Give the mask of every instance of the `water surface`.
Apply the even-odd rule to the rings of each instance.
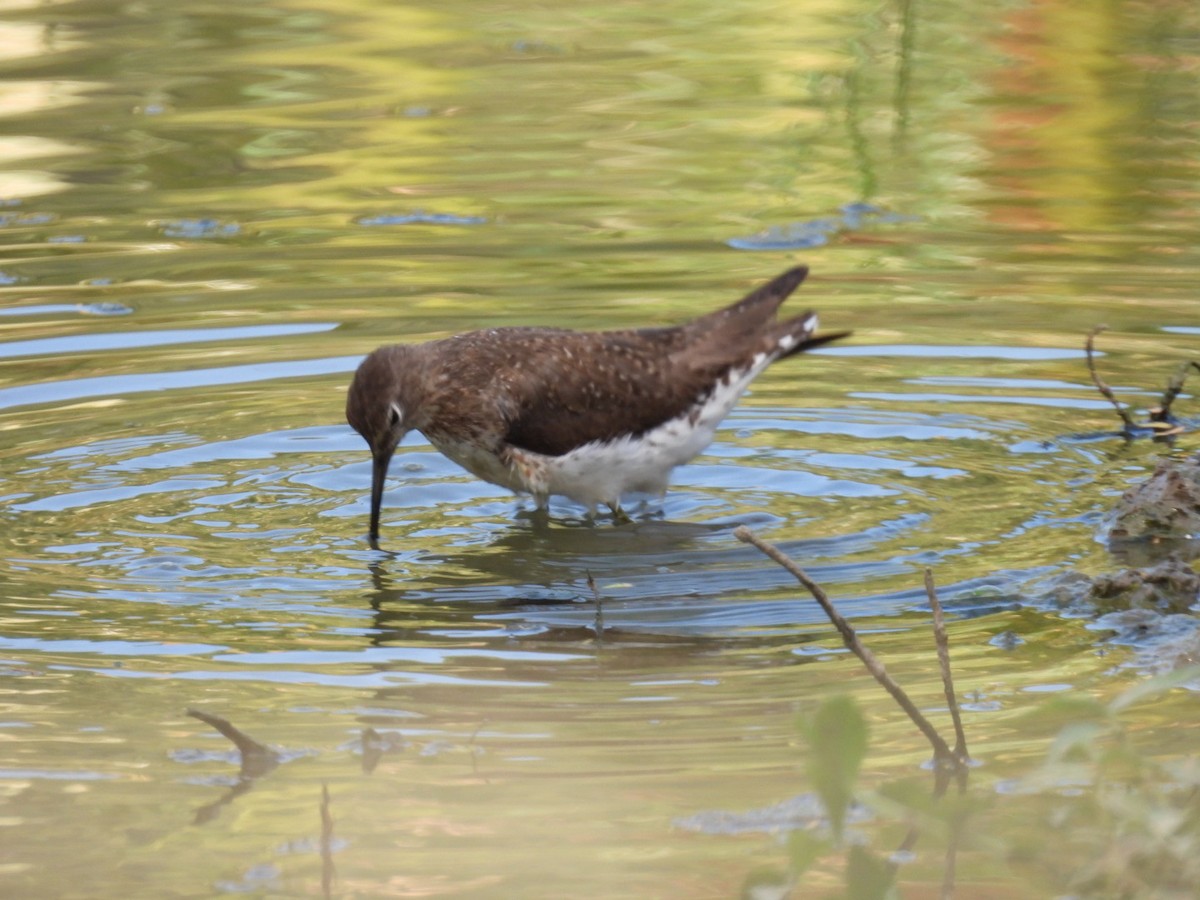
[[[778,3],[575,6],[292,2],[121,6],[83,2],[7,5],[0,13],[0,430],[0,748],[0,882],[9,896],[296,896],[322,893],[320,788],[330,788],[336,896],[734,897],[756,869],[783,866],[784,850],[769,829],[707,828],[703,814],[747,815],[809,792],[795,719],[835,693],[852,692],[872,724],[868,782],[917,774],[929,751],[787,574],[732,537],[738,523],[781,545],[827,587],[925,709],[942,708],[921,573],[932,566],[951,617],[951,639],[982,796],[1040,763],[1054,733],[1019,724],[1049,694],[1109,699],[1143,676],[1101,630],[1048,608],[1036,586],[1057,573],[1115,568],[1098,535],[1105,511],[1170,448],[1115,438],[1116,417],[1088,380],[1082,338],[1100,322],[1103,375],[1135,411],[1152,405],[1179,362],[1199,356],[1195,5],[1004,4],[985,14],[953,4]],[[412,433],[392,464],[381,554],[365,544],[370,458],[341,415],[350,372],[373,346],[518,323],[599,328],[670,324],[728,302],[799,261],[814,273],[790,305],[819,307],[824,327],[855,330],[851,341],[770,369],[668,495],[619,527],[557,501],[546,524],[508,493],[469,477]],[[1071,859],[1007,867],[978,847],[959,859],[960,882],[1055,894],[1070,884]],[[1170,760],[1196,754],[1193,695],[1177,691],[1138,714],[1147,750]],[[232,745],[183,711],[192,706],[227,718],[281,753],[281,766],[243,790]],[[901,871],[902,886],[941,882],[944,848],[929,841]],[[841,864],[831,858],[812,875],[811,889],[836,891]],[[382,736],[382,756],[364,752],[364,728]],[[604,601],[599,636],[589,573]]]

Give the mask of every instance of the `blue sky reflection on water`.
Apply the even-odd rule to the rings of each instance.
[[[1062,720],[1044,712],[1048,694],[1101,705],[1144,676],[1144,651],[1076,610],[1064,616],[1043,585],[1119,566],[1100,538],[1110,506],[1172,449],[1118,438],[1111,406],[1091,386],[1082,342],[1102,322],[1096,363],[1118,399],[1142,416],[1183,361],[1200,358],[1194,312],[1200,265],[1193,145],[1200,107],[1188,45],[1200,26],[1196,4],[1012,4],[984,13],[951,4],[665,4],[645,7],[437,6],[280,0],[237,8],[152,2],[120,10],[89,0],[0,11],[0,435],[0,809],[4,896],[155,896],[265,891],[282,896],[320,893],[321,786],[331,794],[337,891],[481,897],[739,897],[754,874],[791,865],[775,836],[742,825],[809,803],[806,751],[795,724],[833,694],[851,693],[871,723],[865,788],[919,776],[929,751],[872,684],[792,577],[731,536],[740,523],[779,545],[825,585],[924,710],[941,710],[922,575],[931,566],[946,609],[982,807],[958,832],[1029,847],[1029,866],[962,842],[957,886],[1062,895],[1109,848],[1036,831],[1058,815],[1097,822],[1086,777],[1072,796],[1011,787],[1040,766]],[[369,455],[342,412],[350,373],[374,346],[499,326],[660,327],[715,309],[799,262],[812,271],[786,310],[817,309],[824,329],[854,331],[848,340],[770,369],[719,430],[713,446],[621,527],[555,499],[547,521],[505,491],[474,479],[412,433],[398,451],[386,489],[382,553],[366,545]],[[1177,691],[1123,712],[1138,745],[1171,765],[1197,756],[1188,695]],[[185,709],[220,715],[279,753],[285,765],[245,782],[232,744]],[[941,883],[947,846],[924,834],[898,884]],[[803,876],[836,894],[846,875],[834,853]],[[886,856],[887,821],[860,824],[865,847]],[[1175,410],[1188,423],[1200,413],[1186,388]]]

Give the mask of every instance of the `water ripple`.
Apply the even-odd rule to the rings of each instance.
[[[325,332],[337,327],[337,323],[313,323],[311,324],[249,326],[203,329],[188,329],[130,332],[87,333],[55,338],[22,341],[0,342],[0,358],[27,356],[49,356],[62,354],[166,346],[172,345],[287,336]]]
[[[225,385],[352,372],[363,357],[349,356],[195,369],[175,372],[161,372],[106,376],[46,382],[0,389],[0,408],[59,403],[97,397]]]

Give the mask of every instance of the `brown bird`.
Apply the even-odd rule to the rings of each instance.
[[[731,306],[678,326],[597,332],[531,327],[490,328],[422,344],[381,346],[359,365],[348,392],[346,414],[349,424],[368,442],[373,460],[369,536],[376,544],[386,474],[395,449],[407,430],[419,430],[440,452],[481,479],[533,496],[541,509],[552,495],[563,495],[594,510],[601,503],[621,518],[620,498],[629,493],[664,494],[673,469],[700,454],[712,440],[717,427],[751,383],[772,362],[846,336],[848,331],[816,337],[817,315],[812,311],[778,322],[775,311],[808,274],[802,265],[786,272]]]

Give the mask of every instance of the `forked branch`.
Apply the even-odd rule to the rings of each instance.
[[[1098,325],[1089,331],[1085,344],[1085,350],[1089,372],[1094,384],[1099,391],[1113,406],[1123,424],[1123,434],[1131,437],[1139,430],[1127,410],[1117,400],[1112,390],[1101,378],[1097,370],[1094,359],[1094,342],[1096,336],[1107,329],[1108,325]]]
[[[789,557],[775,546],[760,539],[747,526],[740,526],[733,532],[736,538],[753,546],[793,575],[812,595],[841,636],[846,647],[857,656],[877,682],[887,691],[929,741],[933,749],[936,762],[956,770],[963,770],[966,764],[965,738],[959,741],[959,746],[952,750],[936,729],[920,711],[908,695],[888,673],[883,665],[861,641],[851,625],[838,611],[822,588]],[[952,694],[954,688],[945,673],[948,662],[948,651],[942,667],[948,694]],[[957,721],[957,703],[951,707],[956,717],[956,729],[961,732],[961,726]]]

